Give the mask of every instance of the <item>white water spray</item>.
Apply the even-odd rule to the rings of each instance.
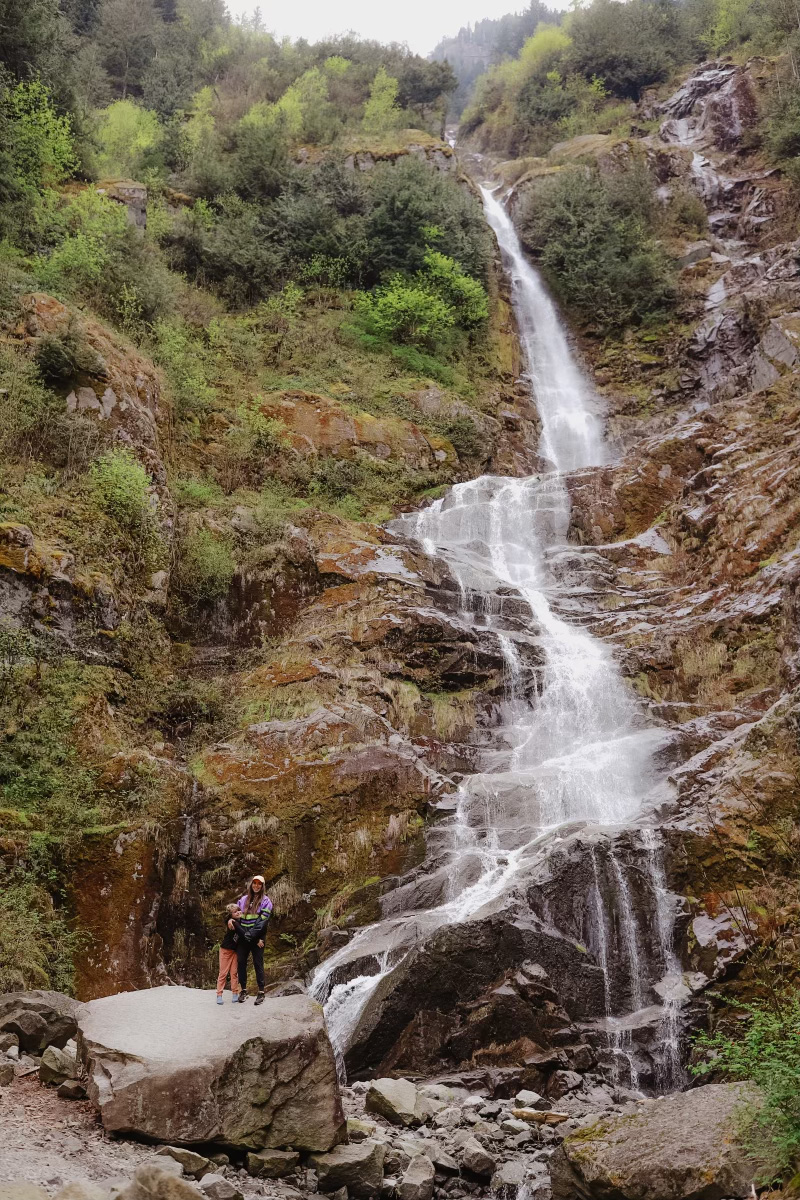
[[[569,520],[569,498],[563,477],[564,472],[604,463],[606,455],[597,401],[572,355],[556,311],[535,270],[527,263],[508,215],[489,189],[482,189],[486,216],[496,235],[511,278],[513,300],[531,385],[542,423],[540,453],[553,469],[529,478],[484,477],[456,486],[425,510],[402,519],[394,526],[446,561],[462,596],[460,619],[496,638],[506,666],[506,719],[481,772],[468,778],[457,794],[454,814],[428,831],[426,869],[383,897],[383,920],[360,931],[316,971],[311,988],[325,1002],[329,1033],[338,1052],[343,1055],[361,1014],[382,978],[418,944],[444,925],[465,921],[488,909],[520,884],[558,828],[580,822],[595,826],[616,826],[637,817],[653,778],[652,754],[664,735],[644,725],[637,703],[625,686],[607,647],[559,613],[560,602],[568,598],[551,566],[552,552],[565,545]],[[521,633],[503,624],[501,594],[520,595],[530,610],[530,626]],[[540,660],[538,693],[531,701],[525,697],[526,657],[533,650]],[[633,971],[639,969],[635,930],[625,929]],[[609,988],[605,921],[600,915],[602,965]],[[630,898],[625,890],[622,911],[633,922]]]

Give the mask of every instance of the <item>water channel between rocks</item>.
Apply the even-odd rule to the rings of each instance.
[[[659,834],[648,814],[661,781],[654,762],[664,731],[649,726],[634,696],[623,681],[608,647],[576,621],[589,619],[573,577],[560,579],[559,561],[565,556],[570,504],[564,474],[602,465],[607,456],[600,406],[571,351],[553,302],[525,256],[503,205],[487,186],[482,191],[487,220],[496,235],[508,273],[529,381],[540,417],[542,473],[528,478],[483,477],[457,486],[424,510],[399,519],[392,528],[445,561],[460,590],[459,621],[498,643],[507,669],[502,719],[479,773],[466,778],[451,801],[452,811],[429,828],[424,871],[412,873],[382,899],[382,920],[359,931],[315,971],[311,990],[323,1001],[332,1042],[343,1057],[378,985],[413,951],[444,926],[478,919],[524,898],[536,920],[557,925],[543,892],[532,903],[530,885],[551,855],[577,839],[584,848],[589,870],[574,878],[584,914],[585,941],[595,967],[602,969],[605,1012],[595,1022],[598,1043],[605,1046],[608,1068],[616,1078],[637,1087],[640,1071],[633,1049],[635,1029],[649,1021],[659,1048],[649,1085],[661,1090],[680,1083],[679,1008],[684,991],[674,945],[675,903],[666,886]],[[616,851],[616,837],[625,830],[629,852],[624,861]]]

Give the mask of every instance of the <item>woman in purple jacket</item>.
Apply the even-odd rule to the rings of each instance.
[[[240,987],[239,1003],[244,1003],[247,998],[247,958],[252,954],[258,989],[255,1005],[261,1004],[264,999],[265,978],[264,973],[264,940],[265,932],[273,910],[272,900],[266,895],[264,877],[256,874],[251,881],[248,890],[237,902],[241,915],[238,922],[241,933],[237,945],[237,970]],[[233,928],[232,920],[228,928]]]

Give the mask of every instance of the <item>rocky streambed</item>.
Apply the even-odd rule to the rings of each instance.
[[[81,1005],[56,993],[23,993],[5,997],[0,1014],[0,1196],[6,1200],[241,1200],[253,1196],[300,1200],[320,1193],[341,1200],[461,1200],[468,1196],[567,1200],[574,1195],[605,1195],[612,1179],[619,1195],[632,1199],[747,1195],[752,1167],[729,1131],[742,1095],[739,1085],[714,1086],[662,1100],[646,1100],[624,1088],[612,1088],[590,1072],[582,1076],[559,1067],[550,1074],[549,1096],[514,1086],[509,1072],[493,1078],[473,1071],[428,1081],[384,1077],[339,1089],[318,1008],[301,995],[268,998],[260,1009],[220,1011],[211,993],[180,988],[160,988]],[[187,1015],[183,1033],[173,1023],[179,1010]]]

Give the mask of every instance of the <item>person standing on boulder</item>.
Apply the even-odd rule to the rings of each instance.
[[[237,924],[241,932],[237,945],[237,965],[240,990],[238,1001],[243,1004],[247,998],[247,959],[251,953],[259,991],[255,1001],[257,1005],[263,1002],[265,985],[264,966],[264,935],[273,910],[272,902],[265,892],[265,882],[263,876],[257,874],[251,881],[247,892],[238,900],[238,907],[241,914]],[[235,926],[232,919],[228,924],[229,930]]]

